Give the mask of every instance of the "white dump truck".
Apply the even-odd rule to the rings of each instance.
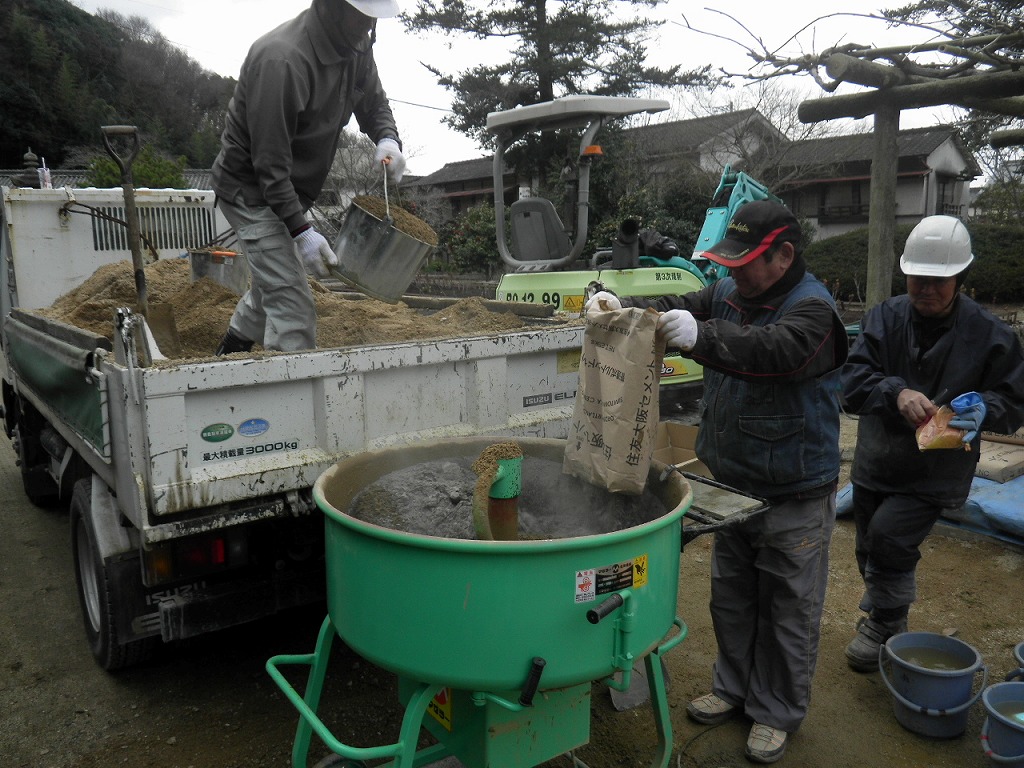
[[[82,283],[101,266],[131,259],[124,226],[124,195],[121,189],[4,189],[0,246],[0,366],[4,425],[16,451],[27,496],[38,504],[68,504],[78,587],[87,637],[97,662],[111,671],[145,659],[156,644],[209,632],[321,599],[324,594],[322,523],[309,489],[323,471],[348,454],[423,439],[468,435],[566,437],[577,385],[582,326],[537,321],[519,331],[437,340],[324,349],[296,353],[149,363],[139,314],[114,313],[111,339],[34,313]],[[142,233],[158,258],[178,258],[227,228],[214,207],[212,191],[139,190],[134,194]]]

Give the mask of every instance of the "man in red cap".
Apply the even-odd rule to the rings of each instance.
[[[653,307],[662,312],[658,327],[668,344],[704,366],[704,390],[696,452],[718,481],[770,502],[769,511],[715,533],[710,606],[719,652],[713,668],[713,690],[687,706],[688,717],[702,724],[716,724],[742,713],[752,720],[745,755],[754,762],[773,763],[784,755],[788,734],[796,732],[806,715],[818,650],[820,620],[827,582],[829,545],[835,519],[835,497],[840,463],[839,438],[838,370],[846,359],[849,342],[829,291],[807,271],[801,253],[801,228],[787,207],[767,200],[742,205],[729,223],[726,237],[703,255],[730,268],[730,276],[694,293],[650,299],[635,297],[620,300],[607,292],[595,294],[588,306],[601,299],[615,306]]]
[[[259,38],[249,49],[227,111],[220,152],[211,171],[218,207],[235,230],[250,267],[252,286],[240,299],[216,355],[249,351],[255,342],[270,350],[293,351],[315,348],[316,314],[306,275],[325,277],[338,260],[331,245],[304,216],[320,193],[334,159],[340,133],[352,116],[376,146],[375,163],[384,164],[395,183],[400,181],[405,164],[395,120],[381,82],[373,54],[377,19],[399,14],[398,0],[314,0],[308,9]]]

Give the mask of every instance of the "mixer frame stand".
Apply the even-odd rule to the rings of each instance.
[[[421,768],[453,755],[452,747],[442,742],[417,750],[418,739],[431,703],[446,686],[442,684],[405,681],[407,700],[398,740],[391,744],[373,747],[355,747],[339,741],[317,714],[333,643],[338,634],[328,615],[322,624],[314,653],[274,656],[266,662],[267,672],[300,714],[292,751],[292,768],[307,768],[311,737],[314,732],[331,751],[350,761],[366,761],[392,758],[390,762],[379,768]],[[682,632],[657,647],[644,657],[656,732],[658,740],[651,768],[667,768],[671,757],[672,729],[662,655],[686,636],[685,624],[676,617],[675,624]],[[278,668],[289,665],[301,665],[310,667],[304,695],[300,695]],[[472,693],[473,699],[486,699],[514,711],[520,707],[494,693]],[[572,754],[573,765],[586,768],[585,764]],[[589,683],[585,683],[585,698],[589,701]],[[564,689],[572,696],[572,689]],[[589,719],[586,730],[589,737]],[[628,676],[630,669],[623,673]]]

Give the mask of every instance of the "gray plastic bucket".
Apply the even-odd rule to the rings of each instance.
[[[970,707],[980,698],[987,681],[987,671],[978,652],[971,646],[958,639],[941,634],[926,632],[905,632],[892,637],[878,650],[881,676],[893,697],[893,709],[897,721],[908,730],[926,736],[937,738],[953,738],[961,735],[966,728]],[[900,655],[914,649],[924,649],[941,653],[956,662],[953,669],[935,669],[922,666]],[[972,696],[974,677],[978,671],[983,672],[980,689]]]
[[[412,283],[433,246],[419,240],[394,227],[392,222],[380,219],[353,203],[348,210],[333,248],[339,259],[339,265],[329,268],[332,274],[369,296],[390,303],[396,303]]]
[[[1013,652],[1014,657],[1018,666],[1017,668],[1007,674],[1005,680],[1010,681],[1016,679],[1024,680],[1024,641],[1016,645]]]
[[[1009,716],[997,708],[1002,704],[1015,704],[1024,705],[1024,682],[997,682],[983,691],[982,700],[988,715],[984,723],[981,734],[981,746],[987,757],[995,764],[1024,768],[1024,715]]]

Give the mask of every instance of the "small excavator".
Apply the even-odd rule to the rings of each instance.
[[[588,233],[590,171],[593,159],[601,154],[594,140],[601,128],[613,120],[641,113],[653,114],[670,108],[668,101],[642,98],[576,95],[488,114],[486,128],[496,136],[493,170],[497,241],[501,259],[510,269],[498,282],[496,300],[553,305],[555,312],[580,313],[587,297],[595,290],[609,290],[621,295],[655,296],[693,292],[727,275],[727,269],[701,256],[705,250],[724,237],[729,220],[738,207],[752,200],[780,200],[747,174],[724,169],[691,257],[685,258],[675,249],[641,248],[645,233],[634,218],[623,221],[610,248],[598,249],[590,260],[582,260]],[[563,224],[551,200],[537,196],[522,196],[506,208],[503,185],[506,169],[506,151],[517,141],[531,133],[583,127],[575,176],[576,202],[575,228]],[[703,367],[677,354],[665,355],[661,378],[662,393],[669,387],[680,397],[688,397],[702,388]],[[506,216],[509,224],[506,238]]]

